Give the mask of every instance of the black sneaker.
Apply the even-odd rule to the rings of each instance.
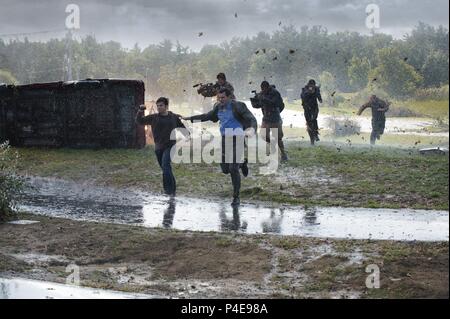
[[[236,195],[233,199],[233,201],[231,205],[234,206],[239,206],[240,204],[240,198],[237,196]]]
[[[248,164],[248,160],[246,159],[245,158],[244,163],[241,164],[241,170],[244,177],[247,177],[249,173]]]
[[[317,135],[315,139],[316,142],[319,142],[320,140],[319,136]]]
[[[289,159],[286,153],[284,154],[282,154],[281,159],[282,162],[287,162]]]

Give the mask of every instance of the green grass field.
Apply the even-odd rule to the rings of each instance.
[[[243,179],[242,196],[243,201],[270,201],[280,203],[307,205],[361,207],[385,207],[396,208],[405,207],[429,209],[448,209],[448,156],[420,156],[416,150],[382,146],[371,148],[365,145],[356,146],[337,142],[337,144],[325,142],[319,147],[309,147],[307,142],[288,142],[289,162],[282,165],[276,175],[259,175],[260,164],[250,164],[251,176]],[[20,163],[17,172],[23,175],[54,177],[120,187],[136,187],[144,190],[158,193],[162,192],[161,173],[151,146],[141,150],[82,150],[60,149],[15,149],[20,155]],[[232,193],[230,177],[222,174],[218,164],[174,164],[174,171],[177,179],[178,193],[196,197],[211,197],[230,198]]]
[[[449,115],[449,100],[442,101],[432,100],[423,101],[413,100],[407,100],[405,101],[393,100],[391,108],[402,108],[410,111],[417,117],[446,120],[448,124]],[[339,104],[335,107],[321,107],[321,114],[331,115],[350,116],[355,115],[360,105],[358,105],[351,101],[354,94],[342,94],[347,100],[346,102]],[[298,111],[303,111],[300,100],[289,103],[285,102],[287,109]]]

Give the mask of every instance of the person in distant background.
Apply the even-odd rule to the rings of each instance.
[[[217,76],[217,81],[215,85],[214,86],[215,89],[217,94],[219,93],[221,89],[227,89],[231,92],[231,96],[229,97],[233,100],[236,100],[236,98],[234,94],[234,89],[232,85],[228,82],[224,73],[219,73]]]
[[[372,112],[372,130],[370,140],[371,145],[375,145],[377,139],[378,141],[384,133],[385,128],[386,118],[385,114],[389,109],[390,103],[383,100],[379,98],[375,95],[372,95],[369,100],[369,102],[363,105],[358,111],[357,115],[361,115],[366,108],[371,108]]]
[[[319,136],[319,131],[317,119],[319,112],[318,100],[321,104],[323,102],[319,87],[316,86],[315,80],[311,79],[308,83],[302,90],[301,97],[304,110],[304,115],[306,120],[307,126],[307,130],[310,137],[311,145],[313,145],[317,142],[320,141]]]

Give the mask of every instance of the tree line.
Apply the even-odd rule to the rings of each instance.
[[[0,39],[0,82],[25,84],[39,82],[66,80],[65,57],[71,46],[73,77],[77,79],[96,78],[131,78],[145,81],[147,93],[154,97],[162,95],[169,96],[174,102],[191,101],[197,96],[192,86],[197,83],[213,82],[218,72],[224,72],[235,88],[237,97],[243,99],[249,98],[251,91],[259,88],[259,84],[265,79],[276,85],[283,95],[291,99],[299,99],[300,89],[310,77],[317,79],[324,92],[333,95],[337,92],[357,92],[373,85],[393,98],[408,98],[418,89],[439,87],[449,83],[449,34],[446,28],[419,23],[410,34],[401,39],[395,39],[390,35],[379,33],[365,35],[355,32],[344,32],[330,33],[326,28],[319,26],[297,28],[288,25],[273,33],[260,32],[254,37],[236,38],[218,45],[206,45],[198,52],[191,51],[189,47],[167,40],[141,49],[137,44],[131,49],[123,48],[120,43],[112,41],[101,43],[92,36],[85,37],[78,41],[69,39],[53,39],[46,42],[32,42],[27,39],[5,41]]]

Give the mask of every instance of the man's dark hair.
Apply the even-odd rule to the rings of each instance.
[[[224,88],[220,89],[218,93],[220,94],[224,94],[228,97],[230,97],[232,95],[231,91],[227,88]]]
[[[222,79],[226,81],[226,77],[224,73],[220,73],[217,75],[217,79]]]
[[[165,97],[160,97],[156,102],[156,104],[160,103],[164,103],[167,107],[169,104],[169,99]]]
[[[263,81],[261,84],[261,88],[270,88],[270,83],[267,81]]]
[[[316,84],[315,80],[311,79],[310,81],[309,79],[308,85],[316,85]]]

